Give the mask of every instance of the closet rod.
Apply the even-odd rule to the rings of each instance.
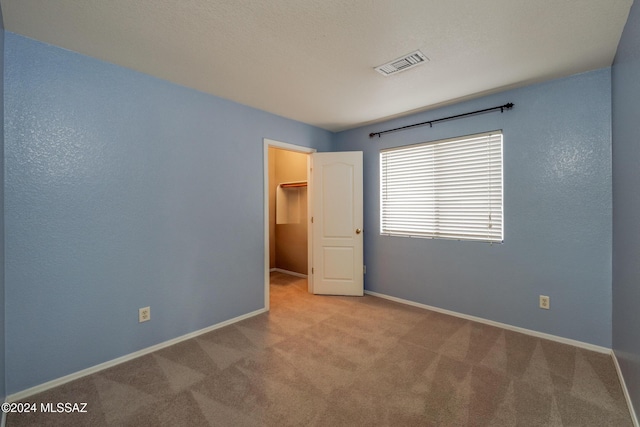
[[[423,122],[391,129],[378,132],[369,133],[369,137],[372,138],[377,134],[379,138],[383,134],[384,134],[396,131],[403,130],[411,128],[428,124],[429,124],[431,128],[434,123],[450,120],[464,117],[488,112],[496,110],[500,110],[502,114],[506,108],[506,111],[510,109],[515,105],[512,103],[508,103],[503,105],[485,109],[457,115],[447,117]]]

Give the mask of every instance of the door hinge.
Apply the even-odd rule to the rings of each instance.
[[[312,215],[311,219],[311,223],[314,223],[314,218]]]
[[[314,274],[314,269],[312,266],[311,273]]]
[[[366,265],[363,265],[363,274],[366,274]]]

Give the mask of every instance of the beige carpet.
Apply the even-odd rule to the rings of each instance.
[[[466,426],[632,426],[630,417],[610,356],[597,353],[371,297],[325,297],[306,294],[306,280],[277,273],[272,274],[271,311],[36,395],[23,401],[38,402],[87,402],[87,414],[8,414],[7,426],[250,426],[267,425],[370,426],[375,425]]]

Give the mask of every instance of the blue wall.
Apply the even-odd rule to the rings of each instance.
[[[263,185],[263,137],[328,150],[332,133],[192,90],[6,32],[5,102],[6,152],[6,360],[7,394],[16,392],[196,330],[264,307]],[[152,322],[137,324],[138,307],[150,306]]]
[[[636,411],[640,410],[640,209],[640,78],[640,6],[636,1],[633,5],[620,42],[612,70],[613,152],[613,347]]]
[[[0,119],[0,158],[0,402],[3,402],[6,395],[5,382],[5,273],[4,244],[4,30],[2,12],[0,7]]]
[[[365,286],[368,290],[483,318],[607,347],[611,345],[611,185],[610,123],[611,115],[609,68],[510,91],[387,122],[339,133],[336,137],[336,150],[364,150],[365,202]],[[379,149],[488,131],[502,129],[504,134],[504,185],[505,243],[492,245],[483,243],[379,236]],[[508,102],[516,103],[514,109],[503,114],[498,112],[404,131],[369,139],[368,133],[504,104]],[[539,294],[550,296],[550,311],[537,308]]]

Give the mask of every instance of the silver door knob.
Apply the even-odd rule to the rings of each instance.
[[[359,234],[363,231],[359,228],[358,228],[355,230],[356,234]]]

